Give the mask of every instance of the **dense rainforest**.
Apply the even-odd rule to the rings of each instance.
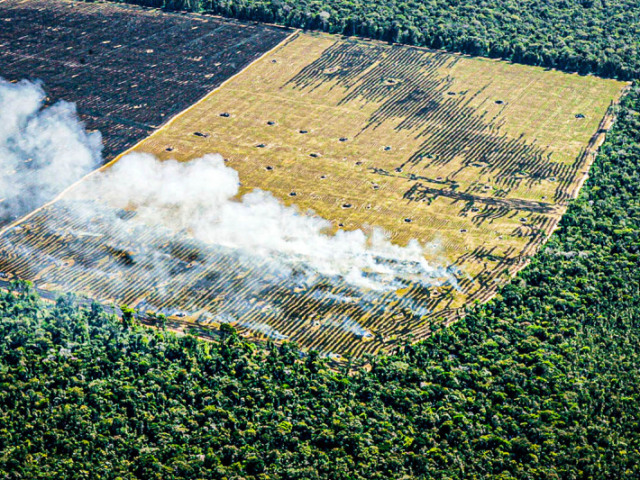
[[[562,220],[559,230],[528,266],[488,304],[471,306],[465,319],[416,345],[408,345],[392,355],[369,357],[370,371],[345,365],[334,370],[314,353],[302,357],[294,344],[257,346],[244,341],[227,325],[222,341],[213,342],[138,325],[128,309],[121,320],[97,305],[79,306],[73,297],[62,297],[54,305],[40,300],[28,284],[19,283],[0,296],[0,479],[339,479],[480,478],[521,479],[640,479],[640,182],[640,91],[636,86],[620,105],[619,118],[600,151],[584,189]]]
[[[506,59],[516,62],[630,80],[634,80],[640,68],[640,11],[637,0],[398,0],[376,1],[352,0],[118,0],[145,6],[211,13],[228,17],[274,23],[297,28],[313,29],[428,47],[475,55]]]

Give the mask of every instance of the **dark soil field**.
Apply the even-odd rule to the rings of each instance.
[[[205,16],[168,14],[155,10],[109,4],[91,4],[79,2],[32,0],[28,1],[0,0],[0,75],[11,82],[26,78],[42,80],[52,103],[59,99],[77,103],[79,111],[88,128],[100,130],[104,140],[104,159],[109,160],[147,136],[172,116],[188,107],[252,61],[279,43],[290,33],[286,30],[268,26],[244,24]]]

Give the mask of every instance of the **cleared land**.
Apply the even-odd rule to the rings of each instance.
[[[324,35],[299,34],[265,56],[138,146],[137,150],[184,161],[219,151],[239,173],[245,191],[259,187],[304,210],[311,209],[334,223],[335,229],[383,227],[399,245],[415,238],[433,247],[424,252],[433,262],[451,266],[458,282],[427,289],[414,284],[383,296],[321,281],[303,290],[259,264],[247,264],[222,251],[180,237],[155,239],[151,232],[140,232],[134,244],[115,249],[107,231],[98,236],[72,233],[91,230],[91,225],[77,225],[66,213],[65,200],[43,210],[4,236],[0,252],[0,271],[38,281],[41,286],[70,288],[104,300],[115,299],[142,307],[170,312],[179,309],[204,328],[230,319],[251,334],[291,339],[324,352],[372,352],[412,335],[417,338],[427,334],[433,322],[456,318],[458,308],[470,301],[488,299],[500,284],[522,267],[555,226],[588,171],[593,149],[608,124],[607,109],[620,96],[624,83],[420,49]],[[176,274],[160,286],[145,275],[143,250],[156,243],[166,254],[165,261]]]
[[[90,4],[82,2],[35,0],[5,0],[0,3],[0,75],[11,82],[27,78],[42,81],[51,103],[61,99],[76,103],[80,116],[90,130],[98,130],[103,134],[104,160],[109,160],[147,136],[167,120],[204,96],[218,85],[287,37],[292,32],[274,27],[246,24],[198,15],[175,15],[153,10],[103,3]]]
[[[104,156],[107,161],[144,138],[173,115],[185,109],[256,58],[276,45],[291,33],[287,30],[258,25],[251,25],[198,15],[178,15],[152,10],[106,3],[36,0],[4,0],[0,5],[0,74],[9,81],[27,78],[43,81],[51,102],[61,99],[76,103],[80,114],[89,129],[100,130],[104,138]]]

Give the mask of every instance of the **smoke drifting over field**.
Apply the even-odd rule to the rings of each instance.
[[[134,210],[136,222],[184,233],[204,243],[237,250],[253,257],[269,259],[289,270],[303,269],[307,275],[319,274],[326,277],[339,277],[349,284],[369,289],[384,290],[402,287],[397,280],[402,279],[420,282],[431,282],[433,277],[442,273],[428,264],[424,258],[423,247],[414,240],[405,247],[393,245],[379,229],[367,235],[362,231],[338,231],[334,236],[326,233],[332,228],[329,221],[310,214],[302,214],[295,208],[285,206],[268,192],[256,190],[238,199],[239,179],[236,171],[226,166],[221,155],[209,155],[184,163],[173,161],[160,162],[151,155],[134,153],[124,157],[110,169],[92,177],[77,194],[84,198],[95,196],[112,208]]]
[[[39,206],[49,200],[66,187],[100,164],[101,136],[99,132],[87,133],[77,115],[75,105],[62,101],[44,109],[45,93],[39,83],[24,81],[13,84],[0,78],[0,222],[15,218]]]
[[[126,302],[139,309],[168,313],[197,313],[201,322],[232,322],[277,340],[288,337],[269,324],[274,317],[295,323],[305,321],[361,337],[374,336],[357,322],[364,314],[373,318],[386,309],[383,291],[396,298],[394,290],[419,285],[425,288],[449,282],[455,285],[455,278],[448,268],[431,266],[424,258],[425,247],[414,240],[405,246],[393,245],[380,229],[332,232],[332,223],[313,214],[288,207],[266,191],[255,190],[240,197],[238,172],[226,166],[222,156],[213,154],[182,163],[173,160],[161,161],[149,154],[129,153],[108,169],[97,171],[66,191],[58,201],[34,214],[28,221],[7,231],[0,240],[0,253],[6,258],[18,259],[17,270],[4,271],[31,279],[37,271],[38,283],[90,295],[96,299]],[[1,109],[0,152],[3,156],[2,168],[10,171],[11,182],[3,182],[4,207],[9,214],[39,205],[46,197],[38,197],[40,190],[50,196],[68,186],[99,161],[100,135],[85,133],[72,105],[64,102],[42,110],[43,90],[36,84],[22,82],[16,85],[1,84]],[[292,298],[311,302],[313,309],[302,311],[288,306]],[[409,296],[401,299],[406,308],[421,310]]]

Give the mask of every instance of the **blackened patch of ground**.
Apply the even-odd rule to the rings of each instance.
[[[94,4],[46,0],[0,1],[0,76],[10,80],[26,78],[42,80],[52,103],[59,99],[77,103],[79,112],[89,129],[99,129],[103,135],[105,160],[109,160],[148,135],[173,115],[183,110],[285,38],[290,32],[274,27],[244,24],[206,16],[170,14],[154,10],[110,4]]]

